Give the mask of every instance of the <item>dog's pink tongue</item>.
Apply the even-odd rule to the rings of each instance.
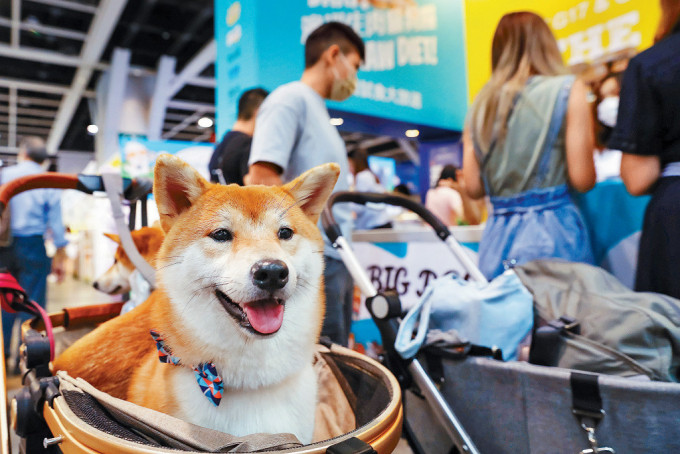
[[[284,306],[280,304],[274,299],[269,299],[246,304],[244,310],[253,329],[263,334],[269,334],[274,333],[280,329],[283,321]]]

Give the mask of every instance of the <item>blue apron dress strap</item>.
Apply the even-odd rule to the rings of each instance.
[[[537,174],[534,183],[533,188],[538,188],[542,186],[544,181],[548,174],[549,170],[551,153],[554,143],[557,138],[565,119],[568,103],[570,93],[575,77],[571,76],[566,78],[558,94],[552,114],[549,126],[542,149]]]

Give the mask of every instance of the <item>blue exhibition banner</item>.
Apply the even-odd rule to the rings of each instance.
[[[235,119],[238,97],[242,91],[257,86],[272,90],[282,84],[299,79],[304,68],[304,42],[310,32],[323,23],[333,20],[346,23],[354,28],[366,42],[366,61],[359,73],[359,82],[354,96],[343,103],[329,102],[328,107],[338,110],[453,130],[462,130],[467,104],[467,85],[465,65],[463,2],[448,0],[410,0],[402,2],[371,0],[297,0],[273,2],[269,0],[215,0],[215,9],[218,136],[221,137]]]

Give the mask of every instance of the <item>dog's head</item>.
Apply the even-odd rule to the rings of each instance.
[[[114,234],[104,233],[104,235],[113,241],[118,244],[114,259],[114,264],[102,275],[95,280],[93,285],[96,289],[108,294],[113,295],[126,293],[131,290],[129,279],[135,267],[123,249],[119,236]],[[161,229],[157,227],[145,227],[131,232],[132,238],[135,245],[143,258],[153,266],[155,266],[156,256],[159,250],[163,240],[163,233]]]
[[[154,193],[166,239],[159,255],[159,284],[169,297],[175,322],[182,325],[181,344],[185,354],[197,360],[233,361],[225,369],[233,371],[259,368],[262,376],[262,361],[291,361],[291,352],[300,350],[305,358],[318,339],[324,314],[323,275],[323,241],[316,223],[339,175],[339,165],[327,164],[310,170],[282,187],[215,185],[207,182],[191,167],[175,157],[163,155],[156,161]],[[210,352],[211,357],[195,357],[198,351]],[[253,387],[258,383],[242,383]],[[283,374],[289,367],[281,366]],[[250,380],[243,374],[239,379]]]

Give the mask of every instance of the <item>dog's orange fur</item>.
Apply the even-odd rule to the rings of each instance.
[[[172,378],[181,368],[159,362],[156,347],[149,333],[150,329],[158,330],[185,364],[194,364],[213,359],[210,355],[214,347],[202,341],[184,325],[182,315],[170,300],[159,279],[159,288],[153,292],[149,299],[131,311],[105,323],[78,341],[54,361],[53,370],[65,370],[73,377],[81,377],[97,388],[116,397],[176,416],[175,397],[171,388]],[[262,213],[272,209],[273,200],[286,208],[285,216],[295,228],[295,233],[313,241],[322,252],[323,242],[315,223],[339,173],[339,167],[334,164],[325,165],[323,177],[326,182],[313,192],[296,201],[294,193],[299,190],[297,180],[281,187],[247,187],[213,185],[201,179],[194,182],[197,187],[185,186],[185,180],[192,177],[185,167],[171,168],[178,165],[177,158],[161,158],[157,161],[154,191],[159,207],[165,237],[158,255],[157,269],[162,273],[164,268],[175,266],[176,249],[205,237],[213,231],[218,223],[215,214],[226,207],[249,219],[261,222]],[[319,285],[318,302],[312,310],[316,326],[310,326],[309,331],[299,333],[301,343],[316,343],[320,333],[324,312],[324,300],[323,285]],[[231,244],[233,255],[257,242],[259,248],[266,248],[269,241],[281,241],[276,238],[255,240],[245,235],[241,238],[237,229]],[[208,260],[219,254],[218,249],[206,249],[205,254]],[[236,330],[237,326],[224,326],[224,330]]]
[[[164,237],[163,231],[160,228],[151,226],[153,227],[143,227],[137,230],[132,231],[131,234],[135,245],[140,254],[151,266],[155,268],[157,254],[162,244]],[[104,233],[105,236],[116,242],[119,246],[115,253],[115,259],[120,262],[128,269],[132,270],[136,267],[131,261],[121,245],[120,237],[115,234]]]

